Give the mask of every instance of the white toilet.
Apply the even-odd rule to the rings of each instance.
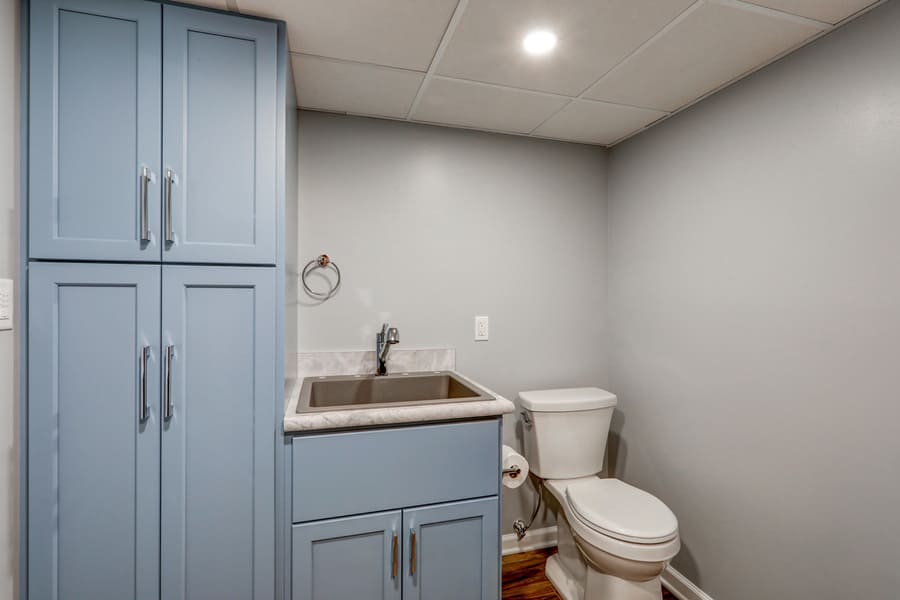
[[[521,392],[519,398],[523,411],[525,456],[533,473],[541,479],[563,509],[558,516],[559,553],[547,559],[545,573],[564,600],[661,600],[660,574],[680,549],[677,518],[664,503],[652,495],[616,479],[607,479],[596,476],[602,469],[611,418],[617,402],[616,396],[598,388],[577,388]]]

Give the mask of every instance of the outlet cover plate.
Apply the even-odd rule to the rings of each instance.
[[[489,337],[489,318],[486,316],[475,316],[475,341],[488,341]]]

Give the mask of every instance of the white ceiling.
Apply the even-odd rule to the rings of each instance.
[[[299,103],[302,108],[414,121],[603,145],[615,144],[820,36],[878,2],[874,0],[219,0],[196,0],[196,3],[286,20]],[[551,29],[560,39],[553,53],[537,57],[524,54],[520,43],[528,30]]]

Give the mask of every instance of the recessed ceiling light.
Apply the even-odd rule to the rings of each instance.
[[[545,30],[536,30],[528,33],[523,40],[523,47],[526,52],[533,55],[539,55],[546,54],[553,50],[557,42],[557,37],[553,32]]]

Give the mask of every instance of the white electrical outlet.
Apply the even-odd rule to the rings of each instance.
[[[14,294],[13,281],[9,279],[0,279],[0,330],[11,330],[13,327],[13,304]]]
[[[475,316],[475,341],[487,341],[489,338],[489,321],[488,316]]]

